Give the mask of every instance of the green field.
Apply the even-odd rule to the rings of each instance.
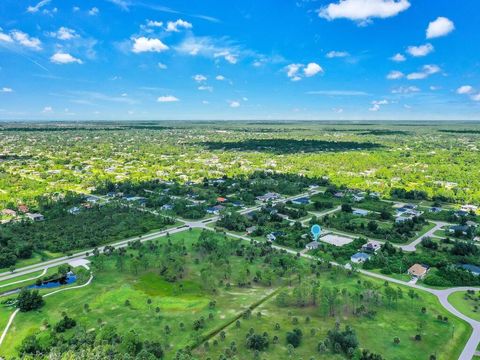
[[[480,321],[480,297],[478,291],[474,294],[469,294],[464,291],[459,291],[451,294],[448,299],[451,304],[459,311],[465,315],[477,321]]]
[[[186,248],[185,274],[174,282],[159,275],[158,260],[163,256],[148,251],[138,267],[119,268],[114,256],[95,259],[92,265],[95,277],[91,285],[84,288],[62,292],[46,299],[46,305],[38,311],[19,313],[0,351],[0,355],[8,358],[18,355],[17,349],[27,335],[47,336],[49,329],[44,325],[59,322],[63,311],[78,322],[77,328],[64,333],[66,338],[72,337],[79,328],[100,331],[110,325],[114,326],[119,334],[126,335],[132,328],[142,340],[160,341],[166,352],[166,359],[173,358],[177,350],[189,345],[194,347],[193,353],[202,359],[208,357],[216,359],[233,340],[236,344],[238,359],[252,359],[253,353],[245,347],[245,335],[250,327],[257,332],[267,331],[272,338],[275,334],[274,323],[280,323],[278,344],[270,346],[261,356],[266,359],[288,358],[285,343],[285,332],[300,326],[304,334],[301,346],[295,350],[294,358],[344,358],[329,352],[320,355],[316,349],[319,341],[323,340],[336,321],[353,327],[358,337],[360,347],[381,354],[387,359],[402,359],[421,358],[436,351],[440,359],[451,359],[459,354],[470,333],[469,326],[449,315],[432,295],[415,291],[420,296],[412,300],[406,296],[408,288],[402,288],[403,297],[393,304],[387,305],[384,298],[384,283],[357,275],[348,275],[339,269],[330,270],[325,267],[316,268],[316,276],[309,275],[308,264],[302,259],[295,260],[302,271],[287,272],[283,278],[274,276],[270,286],[265,281],[250,281],[248,286],[238,286],[238,274],[248,269],[247,278],[266,275],[270,266],[266,261],[269,257],[257,256],[248,261],[244,256],[226,255],[231,268],[230,275],[201,261],[202,255],[196,252],[196,245],[201,231],[192,230],[170,236],[170,243]],[[322,290],[337,288],[343,295],[337,299],[335,316],[324,315],[321,305],[278,307],[275,292],[285,288],[290,292],[301,283],[318,279]],[[211,233],[219,243],[245,250],[245,254],[256,247],[236,240],[223,240],[223,235]],[[360,302],[375,314],[368,317],[362,315],[352,315],[352,308],[360,295],[372,298]],[[4,326],[12,309],[0,307],[0,324]],[[196,332],[191,324],[201,317],[205,319],[205,326]],[[247,321],[241,316],[248,308],[252,308],[253,315]],[[212,345],[225,327],[226,339]],[[211,346],[208,355],[204,353],[204,343],[207,338]],[[448,316],[448,322],[437,321],[437,315]],[[206,265],[210,272],[207,278],[201,276]],[[417,342],[412,339],[420,331],[423,339]],[[128,250],[127,260],[129,256],[145,250]],[[393,337],[399,337],[401,341],[397,346],[393,344]],[[299,325],[292,326],[293,316],[299,319]],[[311,327],[317,329],[315,337],[310,335]],[[242,323],[239,329],[235,324],[237,318]],[[159,243],[167,243],[167,238],[160,238]],[[423,306],[428,310],[424,315],[420,311]],[[304,324],[307,316],[311,319],[310,324]],[[212,300],[216,301],[215,307],[209,306]],[[256,317],[259,310],[262,314],[261,318]],[[207,286],[211,277],[216,279]],[[233,286],[225,285],[228,280]]]

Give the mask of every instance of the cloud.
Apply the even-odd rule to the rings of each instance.
[[[421,57],[425,56],[434,51],[434,47],[430,43],[426,43],[428,44],[417,46],[408,46],[407,51],[411,56],[416,57]]]
[[[407,79],[410,80],[419,80],[424,79],[432,75],[440,72],[442,70],[436,65],[423,65],[422,70],[418,72],[414,72],[407,75]]]
[[[387,79],[391,80],[395,80],[400,79],[404,77],[404,74],[400,71],[393,70],[392,72],[391,70],[387,76]]]
[[[168,68],[167,65],[160,62],[156,65],[161,69],[164,70]]]
[[[219,39],[206,36],[204,37],[200,37],[188,36],[178,45],[174,48],[177,52],[184,55],[197,56],[201,56],[212,59],[223,59],[229,63],[234,64],[238,62],[239,57],[244,56],[249,56],[253,55],[253,52],[243,49],[226,38],[221,38]]]
[[[342,90],[320,90],[318,91],[309,91],[305,94],[314,95],[337,96],[365,96],[369,95],[369,94],[363,91]]]
[[[133,38],[134,44],[133,42],[132,50],[134,53],[151,52],[161,52],[166,50],[170,48],[159,39],[153,38],[140,37],[138,38]]]
[[[9,93],[13,92],[13,89],[8,87],[2,87],[4,88],[0,88],[0,93]]]
[[[50,32],[49,35],[56,38],[60,40],[68,40],[79,37],[75,30],[65,27],[61,27],[55,32]]]
[[[122,10],[127,11],[129,10],[129,5],[130,5],[127,1],[123,0],[107,0],[107,1],[112,3],[116,5],[122,9]]]
[[[409,0],[339,0],[339,3],[331,3],[327,6],[320,9],[318,13],[320,17],[330,20],[340,19],[342,18],[355,21],[360,25],[365,25],[371,22],[371,18],[387,18],[395,16],[401,12],[407,10],[410,6]]]
[[[226,78],[222,75],[218,75],[214,78],[219,81],[224,81]]]
[[[161,27],[163,26],[163,22],[159,21],[147,20],[147,26],[150,27]]]
[[[369,111],[376,112],[380,110],[382,105],[386,105],[390,103],[386,100],[378,100],[376,101],[372,101],[371,104],[372,105],[369,109]]]
[[[195,74],[197,75],[193,76],[193,79],[198,82],[202,82],[207,80],[207,77],[201,74]]]
[[[303,69],[306,77],[310,77],[314,76],[319,73],[323,73],[324,71],[321,66],[316,63],[311,62]]]
[[[34,6],[28,6],[27,8],[27,12],[31,13],[35,13],[37,12],[43,7],[47,5],[52,1],[50,0],[42,0]]]
[[[437,19],[429,23],[428,27],[426,31],[426,38],[428,39],[440,37],[447,35],[455,29],[454,23],[452,21],[445,17],[438,17]]]
[[[301,77],[297,75],[299,70],[303,67],[303,64],[290,64],[285,67],[285,68],[287,72],[287,76],[293,81],[297,81],[301,80]]]
[[[240,102],[238,101],[228,101],[230,107],[235,108],[241,107],[240,106]]]
[[[99,9],[96,7],[92,7],[88,12],[89,15],[91,16],[95,16],[99,14]]]
[[[80,59],[76,58],[70,54],[68,53],[57,52],[49,58],[52,63],[61,64],[77,63],[80,64],[84,63]]]
[[[166,31],[169,32],[178,32],[180,31],[179,28],[190,29],[193,27],[191,23],[188,22],[181,19],[179,19],[173,22],[171,21],[170,20],[167,24]]]
[[[31,38],[28,34],[18,30],[13,30],[10,34],[13,39],[14,40],[21,45],[28,48],[36,50],[40,50],[41,48],[41,42],[38,38],[32,37]]]
[[[480,101],[480,93],[478,93],[476,94],[471,96],[471,99],[475,101]]]
[[[157,102],[165,103],[172,102],[176,102],[181,101],[176,97],[171,95],[167,95],[165,96],[161,96],[157,98]]]
[[[325,73],[322,67],[316,63],[311,62],[306,66],[303,64],[297,63],[293,63],[288,65],[284,68],[287,74],[287,77],[294,81],[298,81],[302,79],[302,73],[299,71],[303,69],[303,75],[306,77],[310,77],[314,76],[319,73]]]
[[[404,62],[406,60],[405,56],[399,53],[396,54],[390,58],[392,61],[397,62]]]
[[[468,85],[463,85],[456,90],[457,94],[472,94],[474,92],[474,88],[472,86]]]
[[[328,58],[337,58],[348,57],[350,54],[348,52],[344,51],[331,51],[326,54],[327,59]]]
[[[407,94],[412,93],[419,92],[421,91],[418,87],[414,86],[409,86],[405,87],[401,86],[392,90],[392,94]]]
[[[53,112],[53,108],[50,106],[45,106],[42,111],[44,113],[49,113]]]
[[[209,86],[201,85],[198,87],[198,90],[203,91],[207,91],[211,92],[213,91],[213,87]]]

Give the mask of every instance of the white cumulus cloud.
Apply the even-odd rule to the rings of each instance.
[[[371,102],[371,106],[369,109],[369,111],[376,112],[380,110],[382,105],[387,105],[389,102],[386,100],[376,100]]]
[[[11,37],[17,42],[21,45],[28,48],[36,50],[40,50],[41,48],[41,41],[37,38],[29,36],[28,34],[18,30],[15,30],[11,32]]]
[[[229,101],[229,106],[233,108],[237,108],[240,107],[240,102],[238,101]]]
[[[404,62],[406,59],[404,55],[399,53],[396,54],[390,58],[392,61],[397,62]]]
[[[164,70],[168,68],[166,64],[160,62],[156,65],[161,69]]]
[[[217,75],[215,79],[219,81],[224,81],[225,79],[226,78],[222,75]]]
[[[91,16],[95,16],[99,14],[99,9],[96,7],[92,7],[88,12],[89,15]]]
[[[319,16],[329,20],[333,20],[343,18],[355,21],[361,25],[366,25],[374,18],[387,18],[392,17],[406,10],[411,6],[408,0],[341,0],[337,3],[331,3],[319,10]]]
[[[83,64],[82,60],[79,59],[75,57],[68,53],[58,52],[56,53],[50,57],[50,61],[53,63],[60,64],[65,64],[74,63]]]
[[[348,57],[349,55],[349,53],[345,51],[331,51],[326,54],[327,59],[328,58],[337,58]]]
[[[411,73],[407,75],[407,79],[410,80],[419,80],[424,79],[430,76],[431,75],[438,73],[441,71],[440,67],[436,65],[424,65],[421,70],[421,71]]]
[[[321,66],[316,63],[311,62],[304,68],[304,72],[305,76],[310,77],[311,77],[319,73],[323,73],[324,72]]]
[[[171,32],[178,32],[180,31],[179,28],[189,29],[193,27],[191,23],[188,22],[181,19],[179,19],[175,21],[169,21],[167,24],[166,31]]]
[[[56,38],[60,40],[68,40],[79,37],[75,30],[65,27],[61,27],[55,32],[50,32],[49,35]]]
[[[417,46],[408,46],[407,51],[411,56],[416,57],[421,57],[425,56],[434,51],[434,48],[432,44],[428,43],[423,45]]]
[[[455,29],[454,23],[452,21],[445,17],[438,17],[437,19],[429,23],[428,27],[426,31],[426,38],[428,39],[440,37],[447,35]]]
[[[170,102],[177,102],[180,100],[176,97],[171,95],[167,95],[165,96],[161,96],[157,98],[157,102],[167,103]]]
[[[395,80],[400,79],[404,77],[404,75],[401,71],[393,70],[392,72],[391,70],[387,76],[387,79],[391,80]]]
[[[9,87],[2,87],[4,88],[0,88],[0,93],[9,93],[13,92],[13,89]]]
[[[417,87],[415,86],[408,86],[404,87],[402,86],[392,90],[392,93],[395,94],[406,94],[418,92],[422,91]]]
[[[202,82],[207,80],[207,77],[201,74],[195,74],[197,75],[193,76],[193,79],[198,82]]]
[[[469,85],[463,85],[456,90],[457,94],[472,94],[474,91],[473,87]]]
[[[138,37],[140,38],[134,38],[133,41],[132,51],[135,53],[150,52],[161,52],[166,50],[170,48],[160,40],[161,39],[142,37]]]

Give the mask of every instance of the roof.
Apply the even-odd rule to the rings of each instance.
[[[408,273],[414,276],[423,276],[428,270],[428,268],[427,267],[420,264],[414,264],[408,269]]]
[[[306,245],[307,248],[316,248],[320,245],[319,244],[317,241],[313,241],[307,244]]]

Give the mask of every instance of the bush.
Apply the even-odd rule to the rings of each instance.
[[[287,343],[287,344],[291,344],[294,348],[296,348],[300,345],[302,338],[303,335],[301,330],[297,328],[294,328],[292,332],[288,332],[286,337]]]
[[[17,298],[17,306],[21,312],[26,312],[38,309],[44,305],[43,297],[39,294],[38,290],[30,290],[25,288],[22,289]]]

